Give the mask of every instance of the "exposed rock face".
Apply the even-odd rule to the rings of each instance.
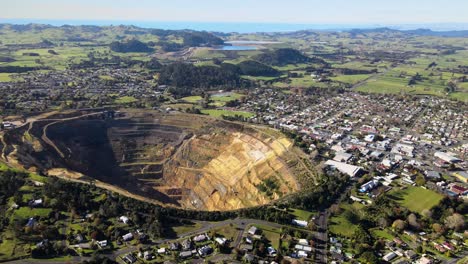
[[[186,195],[181,202],[185,207],[192,208],[214,210],[225,210],[242,208],[267,203],[284,195],[297,190],[298,186],[291,172],[282,159],[286,156],[286,152],[291,146],[291,142],[283,138],[278,140],[256,138],[256,134],[252,130],[252,134],[237,132],[226,135],[212,134],[193,138],[165,165],[164,176],[169,186],[179,186]],[[274,179],[280,183],[274,195],[268,196],[260,192],[256,186],[266,179]],[[198,162],[193,158],[194,154],[202,153],[211,158],[203,162]]]
[[[167,204],[201,210],[228,210],[264,204],[300,189],[295,177],[296,169],[287,164],[297,164],[297,156],[291,152],[292,142],[277,132],[274,136],[267,135],[268,129],[222,121],[202,116],[179,114],[164,114],[154,111],[136,111],[128,110],[122,116],[114,118],[103,118],[99,116],[88,116],[72,120],[36,122],[28,132],[29,141],[25,139],[9,138],[8,143],[16,147],[15,151],[10,153],[9,158],[28,168],[34,167],[54,175],[66,171],[76,178],[82,175],[122,188],[130,192]]]

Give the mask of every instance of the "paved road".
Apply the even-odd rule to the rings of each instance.
[[[328,241],[328,222],[330,215],[328,208],[320,213],[318,218],[316,222],[318,228],[318,232],[317,232],[315,237],[316,239],[316,243],[315,247],[316,251],[315,262],[320,263],[326,264],[328,260],[327,259],[328,249],[327,245]],[[356,183],[353,181],[348,186],[342,193],[340,197],[336,200],[334,204],[338,205],[345,199],[347,198],[347,194],[353,187]]]
[[[319,216],[316,222],[318,228],[318,232],[316,232],[315,239],[315,263],[321,263],[326,264],[327,262],[327,244],[328,238],[327,231],[328,217],[328,213],[327,211],[324,211],[320,212]]]

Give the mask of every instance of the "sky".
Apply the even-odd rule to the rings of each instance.
[[[345,23],[364,24],[381,24],[468,23],[468,0],[462,0],[73,0],[0,0],[1,4],[0,13],[0,19],[80,20],[87,21],[101,20],[114,21],[182,21],[205,22],[239,22],[274,23],[341,24]]]

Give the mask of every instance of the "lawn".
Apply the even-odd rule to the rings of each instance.
[[[270,241],[271,245],[272,246],[276,249],[280,248],[279,247],[279,243],[281,230],[271,227],[272,226],[260,225],[257,224],[253,226],[255,226],[261,230],[262,230],[262,234],[266,239]]]
[[[392,197],[401,205],[407,208],[412,211],[420,213],[426,209],[430,209],[436,205],[442,200],[443,196],[431,190],[426,189],[419,187],[409,187],[402,190],[398,190],[390,193],[390,197]]]
[[[267,231],[263,231],[262,235],[268,240],[273,248],[277,249],[279,248],[280,234],[275,232]]]
[[[224,237],[227,239],[231,239],[234,240],[237,235],[240,231],[235,228],[237,227],[233,226],[228,225],[214,229],[213,230],[215,233]]]
[[[184,225],[174,226],[172,227],[173,231],[179,235],[185,233],[190,232],[194,230],[198,229],[202,226],[201,225],[200,223],[195,223],[191,225]]]
[[[315,213],[303,210],[297,209],[292,209],[292,213],[297,219],[302,220],[303,220],[307,221],[311,219],[311,218]]]
[[[351,237],[354,233],[357,228],[357,226],[353,224],[346,219],[345,218],[343,213],[340,214],[332,217],[331,216],[329,223],[329,229],[332,233],[343,236],[347,237]],[[340,207],[344,210],[350,210],[351,207],[353,207],[358,211],[364,207],[363,205],[358,203],[355,203],[351,205],[345,204],[341,204]]]
[[[370,230],[372,235],[375,237],[379,238],[383,238],[389,240],[393,240],[394,236],[390,234],[385,230],[375,229],[371,230]]]
[[[246,118],[249,118],[254,116],[254,114],[249,112],[239,111],[222,110],[216,109],[204,109],[200,111],[204,114],[206,114],[214,117],[229,116],[234,116],[239,115]]]
[[[332,233],[347,237],[351,237],[354,233],[357,227],[345,219],[342,215],[339,216],[335,216],[330,219],[330,222],[329,229]]]
[[[52,209],[48,208],[30,208],[25,206],[15,210],[14,215],[17,217],[25,219],[28,218],[35,216],[38,216],[43,217],[48,216]]]

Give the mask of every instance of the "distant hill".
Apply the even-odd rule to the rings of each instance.
[[[288,48],[283,48],[275,50],[272,51],[268,51],[262,54],[252,57],[257,61],[268,65],[275,66],[284,66],[290,64],[295,64],[313,62],[323,63],[323,60],[316,58],[311,58],[304,55],[299,51],[294,49]]]
[[[426,29],[404,30],[399,30],[393,29],[386,27],[382,27],[384,28],[362,29],[354,29],[347,31],[354,34],[382,33],[398,33],[414,35],[423,36],[427,36],[448,37],[468,37],[468,30],[454,31],[434,31],[430,29]]]
[[[250,60],[248,61],[244,61],[238,64],[239,69],[241,74],[243,75],[258,76],[267,76],[272,77],[280,75],[280,72],[273,68],[260,62]]]
[[[31,32],[36,35],[42,33],[46,34],[48,41],[56,42],[64,41],[83,42],[87,42],[112,40],[137,39],[141,36],[150,35],[158,36],[164,50],[171,51],[179,50],[185,47],[214,46],[223,45],[224,41],[213,33],[205,31],[185,30],[166,30],[160,29],[142,28],[134,26],[121,25],[115,26],[92,26],[86,25],[78,26],[64,25],[59,27],[50,25],[40,24],[12,25],[14,24],[0,24],[0,30],[5,31],[9,31],[15,34]],[[180,44],[178,40],[182,40]]]
[[[241,87],[245,83],[237,72],[220,67],[210,66],[195,66],[191,64],[177,62],[164,66],[161,71],[159,79],[160,84],[172,86],[173,88],[172,92],[177,95],[183,96],[191,94],[192,89],[198,89],[205,90],[213,88],[220,88],[229,89]]]
[[[415,29],[417,30],[413,30],[401,31],[403,32],[416,35],[426,36],[430,36],[449,37],[468,37],[468,30],[456,31],[433,31],[429,29]]]
[[[120,52],[124,53],[131,52],[149,52],[154,51],[147,44],[142,42],[135,39],[134,39],[127,41],[123,42],[119,42],[115,41],[110,44],[110,49],[115,52]]]

